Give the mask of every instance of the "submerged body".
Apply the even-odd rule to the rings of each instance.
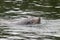
[[[30,17],[32,18],[27,18],[22,20],[19,22],[18,23],[19,25],[23,25],[34,24],[40,24],[40,20],[41,21],[39,17]]]

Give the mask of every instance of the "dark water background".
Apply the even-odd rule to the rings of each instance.
[[[60,40],[60,0],[0,0],[0,40]],[[29,16],[41,17],[41,24],[29,25],[21,25],[15,23],[22,21],[20,20],[28,17],[31,17]]]

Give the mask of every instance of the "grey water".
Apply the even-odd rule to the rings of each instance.
[[[60,40],[60,1],[58,0],[50,0],[52,1],[48,0],[1,0],[0,3],[0,40]],[[40,24],[26,25],[19,25],[19,24],[21,21],[22,20],[26,21],[24,19],[28,17],[40,17],[41,19],[41,23]]]
[[[60,19],[54,20],[51,19],[51,20],[44,19],[44,17],[40,17],[41,19],[41,24],[27,25],[22,25],[16,24],[21,21],[21,20],[27,17],[30,17],[29,15],[23,15],[19,16],[19,15],[15,16],[11,16],[10,18],[7,16],[0,18],[0,40],[55,40],[59,40],[60,34]],[[22,12],[23,14],[28,12]],[[24,17],[20,17],[22,16],[23,16]],[[32,13],[33,13],[33,12],[32,11]],[[59,39],[57,39],[57,38],[58,38]],[[25,17],[25,16],[26,16],[26,17]]]

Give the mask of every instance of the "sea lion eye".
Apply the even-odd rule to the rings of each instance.
[[[27,24],[32,24],[34,22],[27,22]]]

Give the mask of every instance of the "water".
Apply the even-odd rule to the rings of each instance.
[[[38,1],[34,0],[3,0],[1,1],[0,2],[0,40],[60,40],[60,10],[59,12],[60,8],[60,1],[58,0],[52,0],[54,1],[50,0],[52,1],[48,0],[36,0]],[[27,25],[19,25],[20,21],[24,19],[24,18],[31,17],[31,16],[36,17],[40,17],[41,19],[41,24]]]
[[[16,24],[22,20],[20,19],[24,19],[24,17],[31,17],[28,15],[20,15],[22,16],[16,15],[18,16],[11,16],[10,18],[7,16],[6,16],[2,18],[0,18],[0,40],[55,40],[59,40],[60,34],[60,24],[59,26],[60,22],[60,19],[54,20],[47,20],[43,18],[45,17],[41,17],[41,24],[27,25],[22,25]],[[24,14],[24,13],[28,13],[26,12],[20,12]],[[18,13],[19,13],[19,12],[18,11]],[[29,11],[29,13],[30,13],[30,12]],[[32,13],[33,13],[33,12],[32,11]],[[57,38],[58,38],[59,39],[57,39]]]

